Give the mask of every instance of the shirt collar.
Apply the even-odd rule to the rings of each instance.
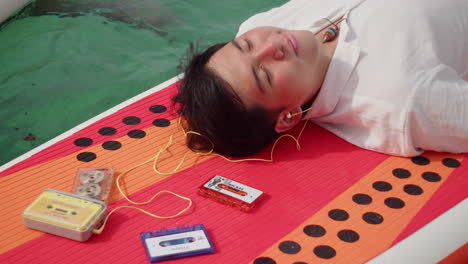
[[[360,49],[358,46],[352,44],[352,40],[355,38],[353,33],[350,29],[346,18],[347,18],[348,13],[346,13],[345,18],[340,26],[340,34],[336,48],[328,69],[322,86],[311,108],[304,117],[306,119],[312,119],[321,117],[333,112],[342,94],[344,88],[359,59]]]

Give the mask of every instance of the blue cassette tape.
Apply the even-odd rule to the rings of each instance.
[[[197,225],[193,225],[176,227],[141,233],[140,236],[145,248],[150,261],[151,262],[158,262],[173,259],[187,257],[196,255],[212,253],[214,252],[214,248],[203,224],[199,224]]]

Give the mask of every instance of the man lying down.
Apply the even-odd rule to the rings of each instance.
[[[187,145],[195,151],[212,150],[229,156],[246,156],[260,151],[280,134],[289,130],[303,120],[310,120],[351,143],[363,148],[393,155],[414,156],[426,150],[458,153],[468,151],[468,0],[329,0],[291,0],[282,6],[254,16],[243,23],[236,38],[229,42],[216,44],[192,58],[185,71],[178,93],[173,100],[181,106],[179,112],[187,129],[201,134],[188,134]]]

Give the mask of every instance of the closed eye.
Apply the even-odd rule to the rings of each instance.
[[[271,88],[272,82],[272,78],[271,73],[267,70],[265,68],[265,72],[267,77],[268,84],[270,85]]]
[[[271,73],[262,65],[260,65],[260,68],[263,72],[266,77],[265,76],[266,80],[266,81],[269,85],[271,88],[271,84],[272,78]]]
[[[253,45],[251,41],[248,39],[244,39],[247,45],[247,50],[250,51],[253,49]]]

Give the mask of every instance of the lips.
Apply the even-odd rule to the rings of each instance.
[[[296,55],[298,54],[298,46],[296,38],[292,35],[291,34],[287,34],[287,37],[288,41],[291,45]]]

